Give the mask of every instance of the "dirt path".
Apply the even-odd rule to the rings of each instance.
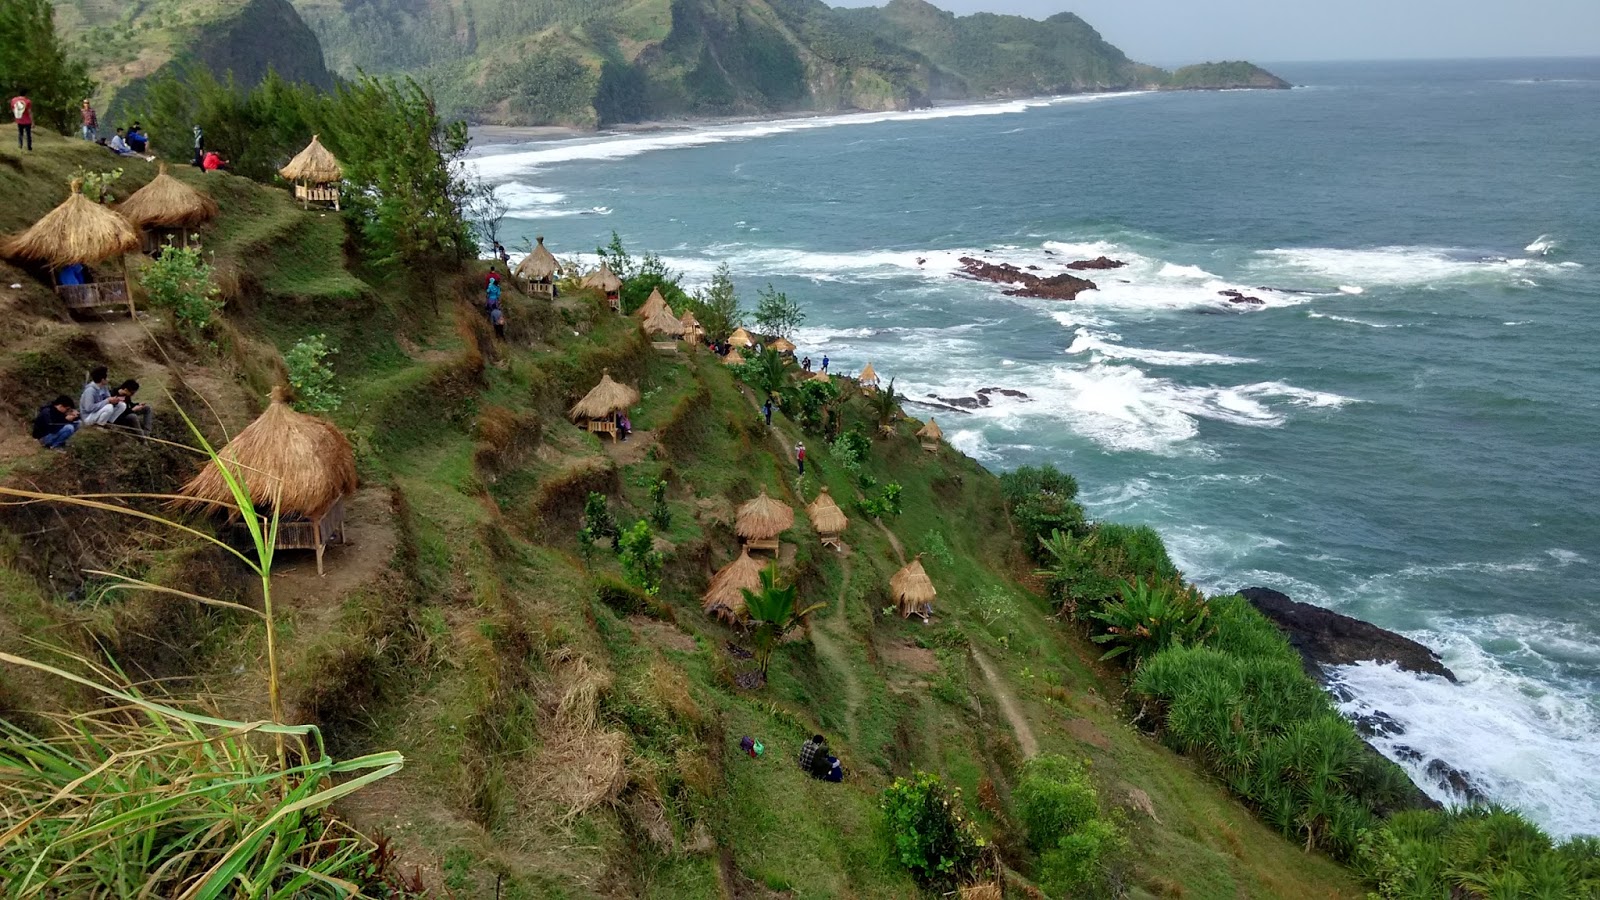
[[[846,558],[842,562],[844,576],[839,593],[832,610],[818,617],[811,630],[811,640],[819,655],[828,661],[840,674],[844,683],[846,706],[846,724],[851,744],[857,744],[857,710],[866,702],[866,694],[855,667],[841,643],[849,640],[847,615],[844,608],[851,577],[850,559]]]
[[[1025,718],[1015,697],[1001,679],[993,665],[983,653],[974,647],[970,653],[983,674],[991,692],[1016,736],[1024,758],[1031,758],[1039,754],[1038,742]]]

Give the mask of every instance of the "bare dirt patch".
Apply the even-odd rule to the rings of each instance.
[[[890,664],[918,674],[934,674],[940,670],[940,663],[934,651],[908,643],[896,642],[880,648],[881,657]]]
[[[1109,749],[1111,742],[1093,723],[1086,719],[1070,719],[1066,724],[1066,729],[1073,738],[1101,749]]]
[[[640,615],[631,615],[626,619],[631,629],[644,641],[666,649],[686,653],[698,652],[699,645],[692,636],[665,622]]]

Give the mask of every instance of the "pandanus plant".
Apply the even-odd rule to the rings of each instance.
[[[823,602],[801,609],[797,607],[797,586],[792,584],[785,586],[779,584],[778,568],[774,563],[762,571],[760,590],[743,589],[747,612],[756,626],[753,637],[756,657],[762,677],[766,675],[771,658],[780,637],[810,614],[824,607]]]

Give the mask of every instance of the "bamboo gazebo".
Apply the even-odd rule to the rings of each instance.
[[[807,514],[823,545],[838,550],[842,549],[842,535],[848,524],[848,518],[830,495],[828,487],[824,486],[818,496],[806,508]]]
[[[518,264],[514,270],[514,275],[523,282],[529,294],[553,299],[555,279],[559,266],[555,258],[545,246],[543,236],[538,236],[534,247]]]
[[[869,361],[858,376],[858,381],[861,387],[865,389],[874,390],[878,388],[880,384],[880,379]]]
[[[920,615],[926,622],[931,614],[931,605],[936,596],[936,590],[921,563],[921,553],[913,561],[894,574],[890,580],[890,595],[902,616],[907,619],[912,615]]]
[[[616,417],[640,402],[640,393],[634,388],[614,381],[609,374],[609,369],[605,369],[599,383],[569,410],[569,416],[576,422],[586,422],[588,432],[598,434],[609,434],[614,441],[618,439]]]
[[[737,512],[735,530],[747,549],[779,551],[779,536],[794,524],[794,510],[781,501],[769,496],[763,486],[759,496],[740,506]]]
[[[743,622],[748,617],[743,590],[759,591],[761,587],[761,574],[764,568],[763,564],[750,556],[748,546],[742,548],[738,557],[715,573],[703,598],[703,609],[707,615],[720,619],[731,625]]]
[[[581,286],[587,289],[602,291],[614,313],[621,311],[620,291],[623,285],[621,279],[610,270],[606,262],[602,261],[599,267],[583,279]]]
[[[921,441],[923,450],[935,454],[943,437],[942,431],[934,419],[930,417],[926,425],[915,433]]]
[[[267,410],[233,438],[203,470],[180,489],[180,506],[228,511],[230,519],[238,522],[241,511],[218,463],[226,465],[231,476],[242,482],[258,515],[278,514],[276,549],[309,549],[315,552],[319,576],[323,571],[323,554],[327,545],[344,542],[345,504],[357,487],[356,461],[349,441],[331,422],[295,411],[286,403],[282,389],[275,389]]]
[[[698,345],[703,337],[704,329],[698,321],[692,310],[685,310],[679,319],[684,329],[683,337],[691,346]]]
[[[644,321],[648,321],[664,310],[670,312],[670,308],[658,288],[653,288],[651,293],[647,299],[633,315]]]
[[[733,366],[734,365],[741,365],[746,362],[745,358],[741,355],[738,349],[731,349],[727,354],[723,356],[722,361],[725,365]]]
[[[334,155],[321,144],[319,135],[314,135],[310,143],[285,166],[280,171],[280,175],[294,184],[294,197],[306,208],[313,204],[340,209],[341,187],[343,176],[342,166]]]
[[[70,311],[91,311],[108,307],[126,306],[131,316],[133,310],[124,255],[141,247],[140,232],[122,215],[83,196],[80,182],[74,181],[67,199],[24,232],[5,242],[0,254],[10,258],[41,264],[49,269],[56,293]],[[86,268],[108,260],[116,260],[118,270],[112,277],[96,278]]]
[[[782,354],[793,355],[797,348],[792,342],[782,337],[778,337],[768,345],[772,349]]]
[[[755,341],[748,331],[743,326],[735,329],[728,339],[730,346],[738,348],[748,348],[754,346]]]
[[[648,336],[655,338],[664,338],[665,348],[658,345],[658,349],[675,349],[677,340],[683,336],[686,330],[684,325],[670,307],[664,303],[643,322],[643,327]]]
[[[218,212],[218,206],[212,198],[168,174],[167,165],[162,162],[156,177],[125,200],[117,210],[143,233],[143,252],[157,256],[169,240],[188,248],[195,228],[214,217]]]

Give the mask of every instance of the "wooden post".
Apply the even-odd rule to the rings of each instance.
[[[312,529],[315,546],[315,551],[317,570],[319,577],[324,577],[323,557],[325,548],[322,533],[322,519],[320,517],[312,521]]]

